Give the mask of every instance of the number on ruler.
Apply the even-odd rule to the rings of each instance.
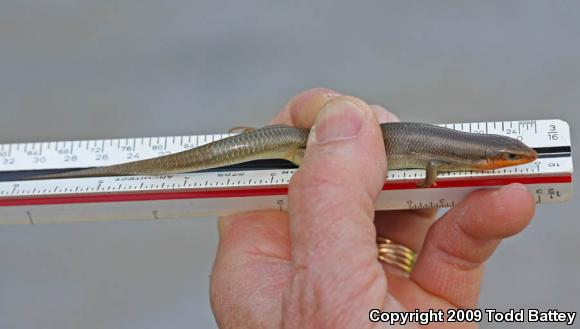
[[[550,125],[549,126],[548,135],[548,139],[552,141],[554,141],[558,140],[559,136],[558,131],[556,125],[552,124]]]
[[[42,156],[34,156],[33,159],[33,163],[37,164],[41,163],[45,163],[46,161],[46,157]]]
[[[16,160],[14,157],[2,157],[1,160],[1,164],[4,165],[11,165],[15,164]]]
[[[108,154],[102,154],[98,153],[97,155],[96,153],[95,160],[98,161],[105,161],[109,159],[109,158]]]
[[[77,155],[68,155],[68,154],[64,156],[64,161],[67,162],[74,162],[78,160],[78,159]]]
[[[139,153],[135,152],[129,152],[128,154],[127,152],[126,159],[128,160],[132,160],[139,159],[140,157]]]

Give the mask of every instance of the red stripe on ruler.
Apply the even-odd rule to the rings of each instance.
[[[117,193],[97,194],[59,195],[50,196],[7,198],[0,198],[0,206],[13,206],[59,204],[138,201],[159,200],[215,198],[238,197],[264,196],[275,195],[286,195],[289,190],[285,187],[265,187],[261,188],[249,188],[227,189],[168,191],[129,193],[121,192]],[[469,187],[480,187],[504,185],[513,183],[532,184],[561,183],[572,183],[572,175],[560,176],[520,177],[506,177],[440,181],[434,188]],[[385,183],[382,190],[401,190],[416,189],[416,183]]]

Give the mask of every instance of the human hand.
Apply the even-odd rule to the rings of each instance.
[[[397,121],[396,117],[379,106],[370,106],[358,98],[343,96],[329,89],[313,89],[296,96],[272,122],[313,128],[304,160],[290,182],[288,213],[272,210],[250,212],[219,218],[220,241],[211,277],[210,300],[219,328],[372,328],[386,325],[369,321],[368,314],[372,308],[390,311],[466,308],[476,307],[482,280],[484,262],[489,258],[502,239],[516,234],[525,228],[533,216],[535,206],[531,195],[522,185],[514,184],[495,190],[483,190],[474,192],[434,223],[436,210],[374,211],[374,202],[383,185],[387,164],[378,122]],[[412,274],[404,276],[395,268],[377,261],[376,233],[420,252]],[[432,328],[451,328],[452,323],[434,323]],[[473,324],[461,323],[460,328],[477,327]]]

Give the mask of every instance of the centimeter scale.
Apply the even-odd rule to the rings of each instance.
[[[296,168],[286,162],[276,161],[257,162],[209,171],[161,176],[136,176],[35,180],[25,180],[25,177],[59,171],[109,165],[166,155],[195,147],[228,136],[228,134],[212,135],[136,138],[11,144],[0,144],[0,224],[31,224],[80,221],[181,218],[197,216],[212,216],[255,209],[277,208],[284,211],[287,206],[287,185]],[[566,122],[559,120],[526,120],[516,121],[445,124],[440,126],[473,133],[506,135],[521,140],[540,154],[538,160],[529,164],[491,171],[449,172],[440,173],[435,187],[418,189],[415,184],[424,179],[424,170],[391,170],[376,204],[378,210],[452,207],[472,191],[482,188],[491,188],[515,182],[524,183],[534,195],[537,203],[554,203],[569,200],[572,195],[572,175],[573,169],[569,128]]]

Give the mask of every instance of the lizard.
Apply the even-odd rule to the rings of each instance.
[[[437,173],[443,171],[488,170],[529,163],[536,160],[538,156],[535,150],[516,139],[502,135],[469,133],[433,125],[409,122],[380,123],[384,143],[388,169],[426,169],[426,178],[417,184],[420,189],[436,185]],[[286,159],[299,167],[306,151],[309,129],[301,128],[285,125],[271,125],[260,128],[248,128],[238,134],[191,149],[168,155],[142,160],[107,166],[32,177],[32,179],[46,179],[136,175],[160,175],[190,172],[236,164],[253,160],[268,159]]]

